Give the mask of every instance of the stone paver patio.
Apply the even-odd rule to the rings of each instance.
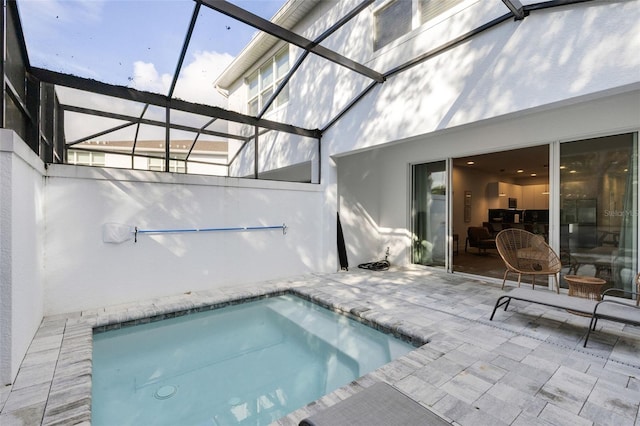
[[[297,425],[300,420],[355,393],[377,381],[386,381],[454,424],[465,425],[640,425],[640,328],[601,320],[586,349],[581,347],[590,319],[551,308],[514,301],[507,312],[499,310],[494,321],[488,321],[495,302],[503,292],[496,283],[425,269],[408,269],[376,272],[358,270],[339,273],[313,275],[206,292],[194,293],[44,319],[29,349],[14,384],[0,389],[0,425],[25,425],[90,424],[92,336],[93,328],[109,329],[208,309],[236,300],[292,290],[333,309],[349,313],[385,329],[411,336],[429,343],[276,422],[279,426]]]

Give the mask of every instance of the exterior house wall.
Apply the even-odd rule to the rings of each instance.
[[[337,157],[337,168],[341,218],[350,216],[371,217],[371,224],[365,228],[359,223],[342,222],[346,241],[368,241],[360,246],[359,259],[379,258],[385,247],[391,246],[391,263],[403,265],[410,263],[410,210],[411,204],[410,165],[442,160],[448,157],[459,157],[543,144],[551,144],[607,135],[640,131],[640,86],[633,90],[596,99],[587,98],[581,103],[502,117],[410,139],[373,150]],[[459,224],[453,224],[463,248],[466,225],[459,229]],[[484,207],[475,205],[473,209],[484,215]],[[371,234],[376,230],[387,230],[386,234],[380,231],[375,239]],[[464,195],[454,193],[454,203]],[[352,194],[357,194],[357,203],[355,208]],[[343,164],[348,172],[348,178],[343,175]],[[481,223],[475,214],[473,220]]]
[[[317,243],[320,239],[322,194],[318,185],[255,181],[207,176],[197,176],[59,165],[51,165],[48,170],[47,185],[47,215],[46,298],[45,315],[89,309],[191,291],[211,289],[302,274],[317,270],[321,255]],[[201,232],[166,234],[138,234],[137,244],[132,239],[118,244],[102,242],[102,226],[111,223],[121,224],[142,229],[184,229],[287,225],[286,235],[280,230],[233,232]]]
[[[43,271],[44,241],[44,166],[39,159],[14,132],[2,129],[0,133],[0,385],[11,383],[14,379],[32,338],[41,322],[43,314],[44,284]]]
[[[475,36],[464,42],[402,72],[391,75],[383,84],[378,84],[323,135],[321,164],[327,211],[340,211],[348,249],[355,262],[379,258],[387,246],[391,246],[391,259],[401,264],[409,263],[410,165],[418,162],[442,160],[454,156],[488,152],[638,129],[638,97],[640,57],[634,53],[640,50],[640,39],[628,35],[640,33],[640,7],[637,1],[627,2],[590,2],[534,11],[521,22],[510,19]],[[377,51],[373,50],[373,13],[376,3],[324,41],[322,45],[384,73],[508,12],[502,2],[484,2],[470,0]],[[277,112],[277,119],[308,128],[322,128],[372,81],[311,53],[290,82],[291,99],[286,107]],[[309,39],[315,38],[357,4],[352,1],[324,2],[293,29]],[[245,94],[239,81],[230,91],[230,101],[237,105]],[[335,239],[325,241],[325,248],[335,247]],[[296,48],[292,48],[291,59],[296,58]],[[362,153],[372,149],[376,154]]]
[[[329,151],[335,155],[492,118],[592,95],[637,83],[640,60],[633,52],[640,50],[640,40],[627,35],[640,32],[640,9],[637,2],[593,2],[533,12],[521,22],[508,21],[475,37],[469,41],[388,79],[385,83],[376,87],[351,111],[331,129],[333,137],[325,137]],[[412,50],[410,46],[401,45],[396,50]]]

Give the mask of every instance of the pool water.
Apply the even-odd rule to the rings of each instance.
[[[92,425],[266,425],[414,349],[411,345],[352,320],[291,295],[285,295],[152,323],[95,334],[93,350],[92,403]]]

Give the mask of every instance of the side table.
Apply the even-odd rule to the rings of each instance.
[[[565,275],[564,277],[569,286],[568,295],[600,301],[603,287],[606,283],[604,279],[593,277],[577,275]],[[570,313],[582,316],[591,316],[585,314],[569,310],[566,310]]]
[[[569,285],[569,289],[568,294],[571,296],[581,297],[599,301],[601,298],[602,289],[606,282],[604,279],[593,277],[577,275],[565,275],[564,278]]]

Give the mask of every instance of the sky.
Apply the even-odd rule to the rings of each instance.
[[[33,66],[92,79],[112,84],[123,85],[146,91],[167,94],[175,71],[196,3],[192,0],[17,0],[30,62]],[[220,105],[224,102],[212,85],[217,77],[249,42],[256,30],[202,5],[175,92],[176,97],[194,102]],[[283,4],[285,0],[234,0],[233,3],[267,19],[271,18]]]

